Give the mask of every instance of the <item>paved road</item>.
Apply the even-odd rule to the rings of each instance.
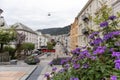
[[[29,78],[25,80],[37,80],[37,79],[39,76],[42,70],[45,66],[39,65],[38,65],[37,69],[28,77]]]
[[[48,61],[47,63],[44,59],[43,62],[42,60],[36,69],[28,78],[28,79],[25,80],[37,80],[45,66],[49,65],[48,64]]]

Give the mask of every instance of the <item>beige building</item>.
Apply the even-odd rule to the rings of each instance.
[[[16,24],[12,25],[16,30],[17,32],[22,33],[26,36],[25,39],[24,43],[25,42],[29,42],[35,44],[35,49],[39,48],[38,47],[38,34],[34,31],[25,25],[21,23],[14,23]]]
[[[73,24],[71,25],[70,36],[70,50],[72,50],[76,48],[77,45],[78,47],[78,32],[79,34],[78,29],[79,29],[78,22],[78,17],[76,17]]]

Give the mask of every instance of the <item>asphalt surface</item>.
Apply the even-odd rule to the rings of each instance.
[[[34,71],[26,80],[37,80],[37,79],[39,76],[41,72],[45,66],[46,65],[38,65],[38,66]]]

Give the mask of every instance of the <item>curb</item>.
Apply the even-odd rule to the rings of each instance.
[[[43,77],[44,79],[44,74],[45,74],[49,66],[47,65],[42,71],[37,80],[44,80]]]
[[[30,76],[37,68],[38,66],[37,65],[33,67],[28,73],[23,76],[20,80],[27,80]]]

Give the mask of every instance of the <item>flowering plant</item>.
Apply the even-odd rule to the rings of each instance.
[[[120,16],[119,12],[117,16],[115,16],[110,14],[110,8],[109,8],[105,5],[103,5],[100,10],[99,13],[98,15],[97,13],[95,20],[94,20],[97,25],[99,25],[99,30],[97,31],[91,32],[91,34],[87,37],[89,37],[89,41],[90,41],[88,46],[81,48],[76,48],[76,49],[72,51],[73,57],[67,59],[62,61],[61,63],[63,64],[63,69],[61,69],[58,73],[54,73],[53,80],[120,80],[120,31],[118,25],[120,21],[120,19],[119,21]]]

